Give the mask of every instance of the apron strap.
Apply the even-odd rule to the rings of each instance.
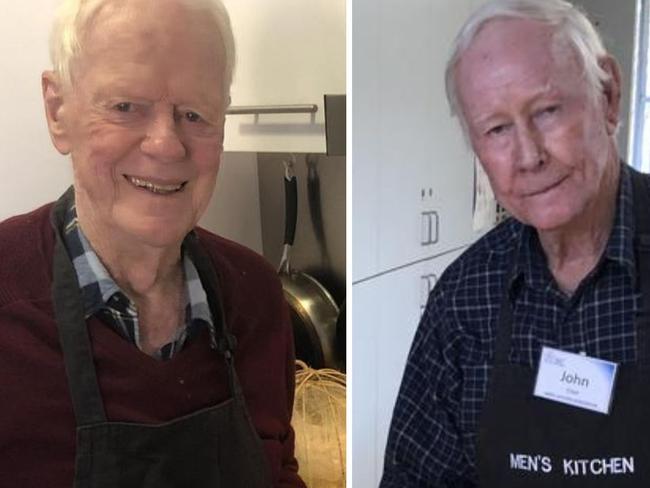
[[[640,173],[632,168],[630,168],[632,180],[634,208],[635,238],[635,252],[637,276],[637,289],[641,294],[641,305],[636,317],[637,351],[637,360],[640,365],[645,366],[650,365],[650,239],[650,190],[649,177]]]
[[[520,244],[519,244],[511,262],[506,270],[497,322],[495,326],[497,329],[496,334],[493,364],[505,364],[509,363],[509,356],[511,348],[512,334],[514,319],[512,306],[510,302],[510,295],[509,291],[519,257]]]
[[[74,197],[73,189],[71,186],[61,199],[56,203],[51,216],[51,221],[56,237],[53,261],[53,276],[52,295],[55,315],[73,407],[78,427],[105,422],[106,418],[96,374],[90,342],[84,316],[81,296],[76,273],[66,251],[61,234],[66,210]]]
[[[212,261],[203,248],[196,234],[193,230],[185,239],[183,245],[196,265],[197,271],[202,283],[205,288],[208,302],[213,318],[217,325],[210,325],[210,335],[211,347],[219,352],[224,358],[227,369],[230,391],[236,402],[241,406],[245,405],[243,394],[234,366],[234,352],[237,343],[236,337],[229,332],[223,307],[223,299],[219,282]]]

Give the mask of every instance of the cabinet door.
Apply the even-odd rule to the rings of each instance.
[[[424,259],[472,241],[475,237],[472,228],[473,157],[463,138],[458,124],[450,117],[444,89],[444,74],[449,48],[457,30],[471,8],[471,0],[460,0],[454,3],[419,0],[401,1],[353,2],[353,84],[354,224],[354,278],[358,279]]]
[[[462,252],[454,251],[438,258],[353,285],[353,314],[352,345],[354,352],[352,359],[354,375],[351,391],[353,400],[353,457],[355,461],[353,486],[377,486],[383,469],[384,451],[396,396],[402,379],[404,368],[413,337],[430,291],[446,267]]]
[[[377,397],[377,448],[376,457],[383,460],[387,438],[395,402],[414,335],[425,307],[429,292],[433,287],[445,269],[463,251],[454,251],[439,258],[421,263],[397,273],[393,276],[388,275],[384,289],[386,294],[391,297],[392,306],[384,310],[377,332],[377,356],[382,359],[378,363],[376,370],[378,380]]]
[[[265,106],[311,104],[318,106],[316,114],[300,114],[228,115],[226,121],[225,151],[277,152],[302,152],[325,153],[324,94],[345,94],[345,0],[224,0],[231,18],[237,49],[237,62],[231,94],[232,106]]]
[[[352,457],[354,464],[352,486],[367,487],[376,487],[379,481],[378,477],[383,465],[383,458],[377,457],[376,447],[379,440],[377,436],[377,366],[378,362],[377,349],[377,331],[379,330],[382,312],[383,283],[379,278],[352,287],[352,346],[353,354],[351,358],[351,380],[348,384],[348,396],[351,400],[352,410]]]

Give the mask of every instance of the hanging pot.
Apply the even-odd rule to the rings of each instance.
[[[279,275],[282,282],[285,297],[290,308],[297,359],[301,359],[314,369],[336,366],[335,347],[337,319],[339,315],[338,307],[327,289],[315,278],[291,267],[291,251],[295,237],[297,218],[297,182],[292,162],[285,161],[284,185],[285,189],[285,228],[283,252],[279,268]]]

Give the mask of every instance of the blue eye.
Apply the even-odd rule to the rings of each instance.
[[[121,102],[117,104],[116,103],[113,108],[120,112],[125,113],[126,113],[130,112],[133,106],[134,105],[130,102]]]
[[[185,113],[185,118],[190,122],[200,122],[202,119],[200,115],[195,112],[190,111]]]
[[[492,127],[485,133],[489,136],[495,136],[503,134],[508,127],[508,124],[503,124]]]
[[[557,105],[553,105],[548,107],[544,108],[537,112],[536,116],[547,116],[556,114],[559,110],[561,108]]]

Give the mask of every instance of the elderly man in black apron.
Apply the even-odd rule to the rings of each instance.
[[[233,487],[304,486],[297,473],[290,422],[294,382],[293,345],[287,309],[276,273],[262,258],[243,247],[195,227],[212,194],[222,152],[223,130],[234,60],[234,44],[227,13],[219,0],[65,0],[60,8],[51,39],[54,70],[43,73],[42,86],[48,125],[55,149],[72,157],[74,184],[59,201],[0,224],[0,344],[0,392],[0,470],[3,486],[38,487]]]
[[[412,346],[395,408],[387,446],[382,487],[641,487],[650,485],[650,425],[644,408],[649,403],[650,289],[650,179],[620,161],[615,138],[619,121],[620,77],[616,61],[606,52],[593,26],[573,5],[561,0],[493,0],[480,7],[464,25],[455,42],[447,73],[448,101],[489,178],[498,201],[513,215],[477,242],[448,268],[430,297]]]

